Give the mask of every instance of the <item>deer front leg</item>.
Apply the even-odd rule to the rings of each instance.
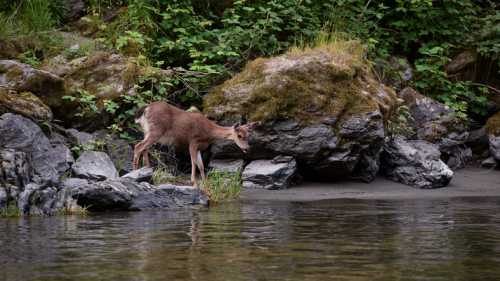
[[[197,164],[196,166],[197,149],[195,145],[190,145],[189,148],[190,155],[191,161],[191,182],[193,185],[193,187],[198,187],[196,180],[196,170]]]
[[[200,171],[200,172],[202,179],[202,180],[206,180],[206,174],[205,176],[204,166],[202,158],[201,153],[200,151],[197,151],[197,155],[196,162],[197,166]]]
[[[142,155],[142,151],[143,143],[145,141],[140,141],[142,142],[137,143],[134,148],[133,166],[134,171],[135,170],[139,168],[139,164],[141,155]]]
[[[144,150],[142,154],[144,166],[149,167],[151,167],[149,159],[149,148],[148,148],[144,149]]]

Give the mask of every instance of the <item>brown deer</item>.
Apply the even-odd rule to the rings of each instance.
[[[231,127],[223,127],[208,119],[203,115],[199,113],[187,112],[173,106],[165,102],[158,101],[141,108],[137,111],[136,115],[135,122],[140,124],[144,133],[144,139],[135,146],[133,164],[134,169],[138,169],[141,155],[143,156],[144,165],[150,166],[148,151],[149,147],[156,143],[164,144],[173,146],[177,149],[189,149],[192,167],[191,172],[191,181],[193,186],[197,187],[196,176],[196,167],[199,169],[202,179],[206,179],[201,152],[207,149],[210,144],[219,139],[224,139],[233,140],[245,153],[249,148],[248,140],[249,138],[249,131],[255,127],[257,123],[251,123],[244,125],[237,124]]]

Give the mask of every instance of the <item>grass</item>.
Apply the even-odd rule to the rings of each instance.
[[[22,212],[21,209],[19,209],[15,203],[11,202],[4,208],[1,208],[0,211],[0,218],[18,217],[22,216]]]
[[[75,204],[74,206],[66,206],[60,209],[58,209],[56,213],[57,215],[68,216],[76,215],[81,216],[85,216],[89,215],[90,212],[89,211],[90,206],[87,206],[81,207]]]
[[[217,202],[230,201],[238,198],[242,187],[241,176],[241,172],[234,173],[226,172],[222,172],[218,170],[211,170],[207,176],[207,180],[203,182],[203,188],[206,193],[209,197],[211,201],[217,203]]]
[[[153,172],[152,181],[154,185],[166,184],[166,183],[178,185],[191,185],[190,180],[187,175],[181,174],[177,173],[179,172],[174,171],[175,169],[167,166],[163,166],[158,168]]]

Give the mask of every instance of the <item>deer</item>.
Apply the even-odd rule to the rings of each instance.
[[[149,149],[153,144],[158,143],[165,145],[173,146],[177,149],[188,149],[191,161],[191,182],[194,188],[198,187],[196,179],[196,167],[199,170],[202,180],[206,180],[206,176],[201,153],[207,149],[214,142],[221,139],[232,140],[245,154],[249,149],[249,143],[248,143],[250,132],[260,123],[256,122],[249,123],[245,125],[238,123],[228,127],[220,126],[206,117],[201,113],[185,111],[163,101],[157,101],[138,109],[135,118],[135,122],[139,124],[144,133],[144,139],[134,146],[133,169],[138,169],[141,156],[142,156],[144,165],[150,168],[149,153]]]

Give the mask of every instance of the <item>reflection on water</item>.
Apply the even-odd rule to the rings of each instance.
[[[258,280],[500,280],[500,198],[476,199],[416,200],[411,201],[339,200],[304,203],[268,202],[229,204],[213,208],[173,211],[101,214],[84,218],[74,217],[37,217],[22,219],[0,219],[0,280]]]

